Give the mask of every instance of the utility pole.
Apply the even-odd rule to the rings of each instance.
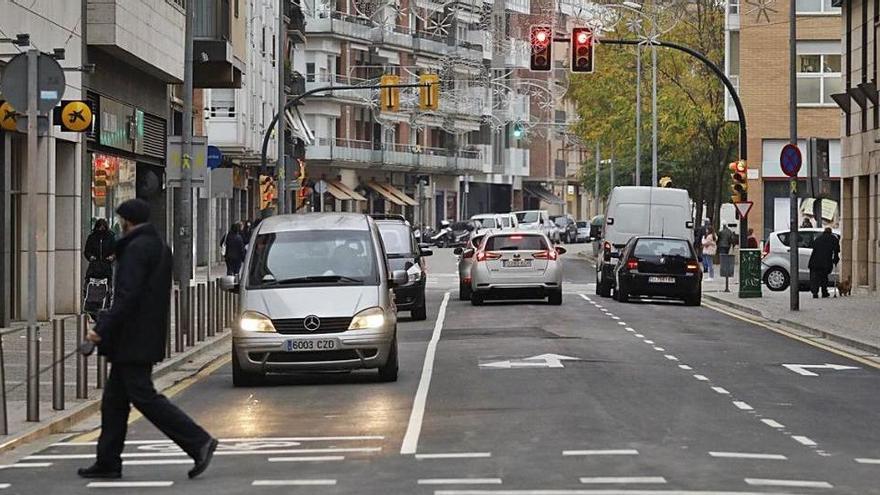
[[[39,391],[38,365],[39,361],[39,327],[37,323],[37,236],[38,220],[37,195],[39,154],[38,127],[38,62],[40,55],[39,50],[32,48],[27,51],[27,150],[28,155],[27,182],[28,227],[27,248],[27,277],[29,294],[27,306],[27,370],[28,374],[26,382],[27,401],[26,416],[27,421],[39,421],[40,411],[37,399]]]
[[[183,91],[182,144],[182,157],[180,186],[174,200],[174,222],[175,226],[174,247],[178,285],[184,295],[192,278],[193,237],[192,232],[192,179],[191,158],[192,154],[193,86],[193,17],[194,1],[187,1],[185,9],[185,57]],[[190,302],[187,297],[182,297],[180,310],[183,315],[188,314]]]
[[[799,290],[800,286],[799,273],[798,224],[798,179],[796,175],[790,179],[790,237],[789,243],[790,261],[790,310],[795,311],[799,310]],[[791,2],[789,8],[789,93],[790,143],[798,146],[797,117],[797,69],[796,64],[797,60],[796,41],[796,8],[795,3]]]
[[[652,52],[652,187],[657,187],[658,183],[658,126],[657,103],[657,52],[654,40],[657,34],[656,29],[656,24],[657,20],[655,16],[652,22],[651,34],[652,42],[651,46]]]
[[[293,199],[289,197],[288,176],[288,170],[286,156],[286,137],[285,139],[287,125],[286,110],[286,103],[284,49],[284,3],[290,0],[278,0],[278,15],[276,39],[276,59],[278,79],[278,111],[279,117],[277,133],[277,148],[276,177],[278,178],[280,193],[278,197],[278,213],[283,214],[293,211],[295,207],[290,207],[287,203],[294,203]]]
[[[601,159],[600,152],[600,142],[598,141],[596,142],[595,165],[594,194],[595,208],[595,215],[599,215],[599,208],[600,204],[599,195],[600,189],[599,185],[600,175],[600,163]]]
[[[636,64],[637,68],[636,89],[636,110],[635,117],[636,123],[635,148],[635,185],[639,187],[641,178],[641,144],[640,140],[641,130],[641,45],[636,45]]]

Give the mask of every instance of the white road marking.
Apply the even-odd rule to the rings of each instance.
[[[786,455],[776,454],[748,453],[738,452],[709,452],[710,457],[720,458],[743,459],[770,460],[787,460]]]
[[[416,454],[415,457],[417,460],[436,459],[445,459],[468,458],[487,458],[491,457],[491,452],[460,452],[458,453],[434,453]]]
[[[661,352],[664,352],[665,350],[665,348],[657,346],[656,347],[655,345],[654,350]]]
[[[772,419],[766,418],[760,420],[767,425],[774,428],[781,429],[785,428],[786,427],[782,424]]]
[[[361,453],[378,452],[382,450],[381,447],[371,447],[367,448],[335,448],[313,449],[288,449],[242,450],[216,450],[215,456],[260,455],[310,454],[329,453]],[[25,460],[57,460],[90,459],[95,457],[95,454],[62,454],[32,455],[25,458]],[[188,455],[185,452],[179,451],[173,452],[151,452],[123,453],[122,458],[180,457]]]
[[[709,379],[703,375],[699,374],[695,374],[693,375],[697,380],[704,381],[709,381]]]
[[[792,435],[792,438],[799,443],[806,446],[816,446],[817,444],[816,442],[809,438],[805,436],[796,435]]]
[[[634,476],[636,477],[581,477],[580,482],[584,484],[664,484],[668,481],[663,477],[657,476],[644,476],[640,477]]]
[[[332,479],[295,479],[293,480],[255,480],[252,482],[252,486],[335,486],[338,480]]]
[[[618,324],[623,326],[627,325],[627,323],[620,321],[619,320]]]
[[[173,485],[174,481],[119,481],[109,482],[106,481],[102,482],[91,482],[87,484],[87,488],[154,488],[169,487]]]
[[[665,355],[664,357],[668,359],[668,360],[677,361],[679,360],[676,356],[672,355]]]
[[[268,458],[268,462],[313,462],[336,461],[341,461],[346,458],[343,456],[301,456],[299,457],[272,457]]]
[[[10,487],[12,485],[8,483],[0,483],[0,489],[6,489]]]
[[[156,460],[129,460],[123,461],[123,466],[135,466],[168,465],[192,465],[193,461],[190,459],[158,459]]]
[[[502,484],[501,478],[434,478],[430,479],[419,479],[416,484],[423,485],[440,485],[451,484],[460,485],[483,484],[493,484],[498,485]]]
[[[251,437],[225,438],[219,439],[219,443],[261,442],[284,441],[296,441],[300,442],[317,441],[341,441],[384,440],[385,436],[336,436],[314,437],[303,436],[305,437]],[[142,445],[169,444],[173,441],[166,439],[159,440],[129,440],[124,443],[127,445]],[[66,447],[97,446],[97,441],[90,441],[88,442],[61,442],[52,444],[53,447]]]
[[[844,370],[855,370],[860,369],[859,367],[833,364],[827,364],[821,365],[791,364],[782,364],[783,367],[803,376],[813,376],[811,377],[819,376],[818,374],[807,370],[810,369],[825,369],[837,371]]]
[[[563,456],[606,456],[629,455],[640,455],[637,449],[607,449],[605,450],[567,450],[562,453]]]
[[[635,329],[631,327],[626,327],[625,330],[631,332],[635,332]]]
[[[654,341],[650,340],[644,340],[645,343],[651,345],[655,344],[654,343]]]
[[[876,464],[880,465],[880,459],[866,458],[857,458],[856,457],[855,462],[862,464]]]
[[[688,366],[690,365],[680,364],[679,367],[680,369],[689,371],[692,370],[692,367]]]
[[[640,338],[644,338],[644,335],[637,333],[636,332],[635,337]]]
[[[833,488],[833,485],[827,482],[823,481],[788,480],[770,479],[746,478],[745,482],[752,486],[771,486],[797,488]]]
[[[748,404],[748,403],[741,401],[733,401],[733,403],[738,409],[743,410],[753,410],[753,407]]]
[[[19,463],[8,465],[4,465],[0,466],[0,469],[21,468],[44,468],[53,466],[51,462],[46,462],[42,463]]]
[[[498,490],[476,489],[468,489],[464,490],[435,490],[433,495],[792,495],[788,492],[784,493],[779,492],[725,491],[691,490],[625,489],[530,489],[520,490],[506,489]]]
[[[715,386],[712,387],[712,390],[720,394],[725,395],[729,395],[729,392],[725,389],[721,387]]]
[[[407,429],[402,444],[400,452],[403,455],[416,453],[425,412],[425,408],[433,370],[436,350],[440,337],[450,295],[447,290],[442,301],[431,339],[428,344],[419,385],[415,397]]]
[[[615,316],[611,315],[611,318],[615,320],[620,320],[620,317]]]

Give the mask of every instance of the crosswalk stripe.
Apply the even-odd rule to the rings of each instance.
[[[169,487],[173,485],[174,481],[116,481],[110,482],[105,481],[101,482],[91,482],[87,484],[87,488],[150,488]]]
[[[337,480],[333,479],[297,479],[293,480],[255,480],[252,482],[252,486],[332,486],[337,484]]]

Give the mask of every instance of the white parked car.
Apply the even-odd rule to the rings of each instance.
[[[553,242],[559,242],[559,229],[552,220],[550,220],[547,210],[526,210],[522,211],[513,212],[516,218],[518,225],[518,229],[524,231],[534,231],[539,232],[547,236]]]
[[[790,268],[790,230],[771,232],[764,244],[762,254],[762,278],[766,286],[772,291],[782,291],[788,289],[791,281]],[[798,230],[798,262],[799,284],[801,288],[808,288],[810,279],[808,265],[812,252],[813,241],[822,233],[824,229],[818,228],[806,228]],[[834,270],[829,277],[829,282],[837,284],[839,276],[839,269],[836,265]],[[840,239],[840,233],[835,230],[834,234]]]

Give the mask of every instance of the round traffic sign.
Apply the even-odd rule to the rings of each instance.
[[[76,132],[81,132],[86,130],[91,126],[93,118],[91,108],[84,101],[71,101],[64,105],[61,110],[61,115],[65,129]]]
[[[797,177],[802,165],[802,155],[800,149],[796,145],[789,143],[784,146],[780,155],[780,165],[783,172],[789,177]]]
[[[326,193],[328,189],[328,185],[327,182],[323,180],[320,180],[315,183],[314,188],[315,191],[320,194]]]
[[[66,87],[66,80],[63,70],[57,61],[49,55],[39,54],[37,60],[37,103],[38,111],[42,113],[48,112],[61,101]],[[26,113],[28,105],[28,53],[20,53],[11,59],[4,69],[2,80],[0,80],[0,89],[9,103],[21,113]]]

